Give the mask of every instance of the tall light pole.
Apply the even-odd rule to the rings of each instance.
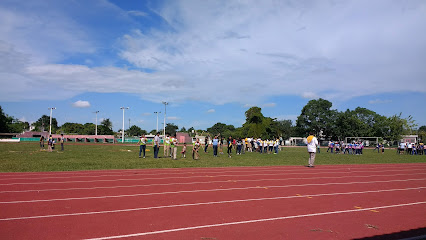
[[[163,101],[162,103],[165,105],[164,119],[163,134],[164,139],[165,137],[165,133],[166,119],[166,107],[169,103]]]
[[[125,109],[129,109],[129,107],[121,107],[119,108],[123,110],[123,120],[122,135],[122,143],[124,143],[124,126],[125,128],[124,123],[125,119],[124,121],[124,115]]]
[[[98,111],[93,112],[96,114],[96,118],[95,131],[95,135],[97,135],[97,114],[100,112]]]
[[[50,122],[49,133],[49,137],[51,135],[51,131],[52,119],[52,110],[53,110],[57,109],[54,107],[50,107],[48,108],[50,111]]]
[[[158,114],[162,112],[154,112],[157,116],[157,122],[156,133],[158,133]]]

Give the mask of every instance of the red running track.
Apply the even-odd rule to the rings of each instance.
[[[426,234],[426,163],[415,164],[323,165],[312,169],[299,166],[170,169],[119,170],[34,173],[0,173],[0,239],[114,239],[118,238],[141,239],[327,239],[355,239],[383,235],[388,239],[399,238],[395,233],[416,230],[416,235]]]

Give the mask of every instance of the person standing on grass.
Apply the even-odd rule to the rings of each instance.
[[[208,139],[209,139],[207,135],[205,138],[205,145],[204,152],[207,153],[207,151],[209,143]]]
[[[223,148],[224,140],[222,136],[220,136],[220,142],[219,140],[220,146],[220,154],[223,154]]]
[[[160,133],[158,131],[157,134],[154,138],[153,144],[154,152],[154,158],[158,158],[158,154],[160,146],[160,136],[159,138]]]
[[[313,134],[311,131],[310,134],[307,138],[307,148],[309,155],[309,163],[307,167],[313,168],[314,166],[316,152],[318,144],[318,140],[317,139]]]
[[[216,135],[212,141],[213,151],[214,157],[217,157],[219,140],[217,136]]]
[[[201,145],[200,141],[199,143],[199,139],[198,137],[196,141],[193,145],[192,155],[193,159],[194,160],[198,160],[199,158],[199,149]]]
[[[143,158],[145,158],[146,145],[147,139],[146,140],[145,135],[142,135],[138,142],[139,146],[140,144],[139,158],[141,158],[141,154],[143,151]]]
[[[227,143],[228,148],[227,152],[230,159],[231,158],[232,152],[233,142],[232,137],[229,137]]]
[[[164,147],[163,152],[164,157],[170,157],[170,138],[168,134],[167,134],[164,139],[163,142]]]
[[[44,143],[45,141],[44,136],[41,136],[39,142],[40,140],[40,150],[41,152],[44,148]]]
[[[178,149],[177,144],[178,144],[176,136],[175,136],[171,138],[171,144],[170,142],[171,148],[172,159],[175,160],[177,159],[177,147]]]
[[[64,151],[64,137],[62,133],[61,136],[60,141],[61,147],[61,151]]]
[[[187,147],[185,142],[183,145],[183,147],[181,153],[183,158],[186,158],[186,149]]]
[[[52,136],[50,134],[48,141],[48,152],[52,152],[53,140]]]

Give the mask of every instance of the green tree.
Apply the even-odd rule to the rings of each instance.
[[[157,131],[158,130],[154,129],[150,131],[151,136],[152,135],[156,135],[157,133]]]
[[[93,123],[85,123],[83,126],[82,134],[87,135],[95,135],[96,133],[96,125]]]
[[[277,130],[275,131],[277,132],[276,135],[278,137],[282,137],[283,139],[287,139],[291,137],[294,133],[294,129],[293,124],[291,120],[281,120],[277,121],[274,121],[274,126]]]
[[[264,138],[266,134],[266,130],[264,120],[265,118],[261,112],[261,108],[257,107],[252,107],[245,112],[246,120],[242,127],[243,128],[241,132],[245,135],[247,136],[258,137],[262,137]]]
[[[98,127],[98,134],[101,135],[113,135],[114,133],[114,131],[112,129],[112,123],[109,118],[105,118]]]
[[[49,130],[50,122],[50,116],[44,115],[41,117],[33,124],[35,128],[35,131],[47,131]],[[52,118],[52,133],[56,132],[58,129],[58,124],[56,118]]]
[[[84,127],[83,124],[77,123],[73,123],[65,122],[61,127],[61,132],[65,134],[83,134]]]
[[[12,133],[21,133],[29,129],[29,123],[27,122],[15,121],[14,119],[13,123],[9,124],[9,132]]]
[[[424,125],[420,127],[419,128],[417,132],[418,135],[421,142],[425,142],[426,140],[426,126]]]
[[[317,100],[310,100],[303,108],[300,115],[297,119],[296,124],[296,128],[299,135],[305,135],[312,131],[317,135],[321,134],[326,137],[336,137],[334,131],[334,120],[338,112],[335,110],[331,110],[332,103],[327,100],[320,98]]]
[[[223,136],[228,136],[230,133],[231,135],[234,130],[235,132],[235,127],[232,125],[227,125],[223,123],[218,122],[212,126],[213,127],[207,128],[207,132],[208,132],[212,135],[216,135],[220,134]]]
[[[178,128],[178,126],[173,123],[167,123],[165,129],[165,133],[171,136],[175,136],[176,134],[176,132]]]
[[[128,136],[137,136],[146,135],[147,133],[146,131],[135,125],[131,126],[128,130],[126,130]]]
[[[181,132],[187,132],[186,128],[184,127],[183,127],[178,131]]]
[[[9,132],[8,123],[8,118],[7,114],[4,113],[2,108],[0,105],[0,133],[5,133]]]

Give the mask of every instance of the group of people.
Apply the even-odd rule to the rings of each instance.
[[[176,137],[175,136],[171,137],[167,135],[163,142],[164,148],[164,155],[165,157],[169,157],[175,160],[177,159],[177,146],[178,142]],[[140,147],[139,154],[139,158],[141,158],[143,152],[143,158],[147,157],[146,156],[146,152],[147,138],[143,134],[137,143]],[[154,138],[153,142],[154,158],[158,158],[159,156],[158,155],[160,147],[160,136],[159,138],[160,133],[158,132]],[[184,149],[182,152],[183,157],[187,157],[185,156],[186,150],[186,144],[184,144]]]
[[[266,139],[268,140],[263,140],[260,138],[249,137],[243,138],[235,138],[229,137],[226,141],[228,157],[232,157],[232,150],[235,150],[237,155],[243,154],[247,152],[272,153],[277,154],[280,149],[280,145],[282,140],[278,139],[272,140]],[[220,150],[219,154],[223,154],[224,138],[219,136],[215,136],[212,140],[213,154],[216,158],[218,154],[218,150]],[[205,139],[205,146],[204,150],[206,154],[209,145],[209,141],[207,136]]]
[[[52,152],[55,149],[56,141],[52,136],[53,135],[49,135],[49,136],[46,140],[44,136],[41,136],[39,141],[40,145],[40,151],[43,151],[45,146],[45,141],[48,141],[47,142],[48,148],[48,152]],[[61,147],[61,151],[64,151],[64,142],[65,140],[63,134],[61,134],[60,141]]]
[[[424,144],[425,143],[418,143],[420,144],[406,142],[406,143],[401,142],[398,147],[397,152],[399,154],[405,154],[403,153],[410,155],[426,155],[426,150]]]
[[[362,142],[358,142],[346,143],[335,141],[337,142],[331,141],[328,142],[328,147],[327,152],[339,154],[345,154],[358,155],[362,155],[364,147],[364,143]],[[384,152],[384,147],[383,150]]]
[[[226,143],[228,157],[232,158],[232,151],[235,150],[237,155],[240,155],[249,152],[270,153],[277,154],[280,149],[281,140],[277,138],[276,140],[263,140],[260,138],[235,138],[229,137],[225,142],[224,138],[219,136],[214,137],[210,142],[208,137],[205,138],[204,145],[204,152],[208,153],[209,146],[211,145],[213,149],[213,156],[216,157],[220,154],[223,154],[223,147]],[[167,134],[163,141],[164,149],[164,157],[170,157],[173,159],[177,159],[177,150],[178,142],[175,136],[171,137]],[[139,154],[139,158],[146,158],[146,146],[148,141],[143,134],[137,143],[140,147]],[[194,160],[198,160],[200,156],[199,151],[202,146],[199,137],[193,142],[192,157]],[[152,144],[154,152],[154,158],[159,158],[158,154],[160,147],[160,133],[157,133],[153,140]],[[183,147],[181,153],[182,157],[186,159],[186,154],[187,148],[186,143],[183,143]]]

